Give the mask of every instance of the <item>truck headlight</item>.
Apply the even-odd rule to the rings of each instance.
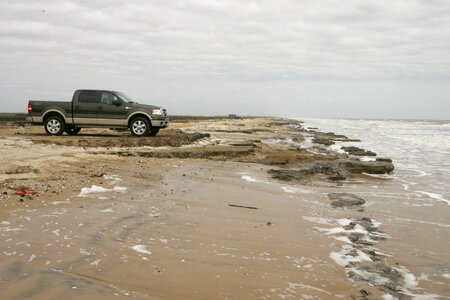
[[[160,109],[153,109],[152,112],[153,115],[162,115],[162,110]]]

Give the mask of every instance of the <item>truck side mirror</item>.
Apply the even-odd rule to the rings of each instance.
[[[121,104],[121,103],[118,99],[114,98],[113,100],[113,104],[117,106],[120,106]]]

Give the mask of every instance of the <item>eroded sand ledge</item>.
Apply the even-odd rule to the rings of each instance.
[[[376,157],[373,152],[355,147],[340,149],[333,146],[335,142],[356,142],[341,135],[304,128],[299,121],[270,118],[175,123],[155,137],[135,138],[126,133],[95,129],[83,130],[76,136],[47,137],[39,127],[25,135],[15,135],[15,127],[1,129],[0,151],[3,161],[0,171],[1,212],[0,249],[4,258],[0,263],[1,276],[0,286],[7,297],[66,297],[109,298],[115,295],[147,299],[204,299],[209,298],[250,299],[297,298],[312,296],[324,299],[359,297],[379,298],[383,295],[400,296],[413,293],[412,275],[405,266],[392,263],[382,249],[383,241],[390,236],[365,210],[365,200],[345,193],[345,187],[362,185],[376,181],[382,184],[383,180],[366,175],[392,172],[394,166],[389,159]],[[14,194],[16,190],[24,188],[37,190],[37,195],[20,197]],[[210,133],[209,137],[190,142],[186,137],[199,133]]]

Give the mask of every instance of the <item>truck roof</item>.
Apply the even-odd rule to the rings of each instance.
[[[110,92],[121,92],[119,91],[112,90],[96,89],[78,89],[75,91],[95,91]]]

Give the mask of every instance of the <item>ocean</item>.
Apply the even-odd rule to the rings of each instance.
[[[352,143],[342,143],[333,147],[338,150],[341,145],[353,145],[376,152],[379,157],[388,157],[394,160],[395,170],[392,174],[384,177],[391,178],[403,186],[406,194],[410,197],[432,203],[439,201],[450,206],[450,121],[389,120],[340,119],[308,119],[298,118],[305,122],[305,127],[316,127],[323,131],[346,135],[350,138],[360,139],[362,142]]]
[[[342,146],[355,146],[376,152],[378,157],[392,158],[395,169],[391,174],[381,175],[367,175],[367,179],[351,184],[346,184],[341,188],[341,192],[350,192],[366,199],[365,213],[381,224],[380,228],[390,236],[380,244],[380,249],[388,255],[388,265],[404,267],[396,269],[404,273],[406,284],[401,288],[403,294],[419,299],[434,299],[450,296],[450,291],[448,287],[450,254],[450,121],[343,119],[321,119],[299,118],[305,128],[317,128],[321,131],[345,135],[350,138],[359,139],[362,142],[339,142],[329,147],[340,152]],[[367,282],[377,285],[376,280],[372,278]],[[354,270],[346,269],[347,275]],[[343,259],[346,255],[334,256]],[[341,262],[335,259],[336,264]],[[369,160],[374,158],[364,157]]]

